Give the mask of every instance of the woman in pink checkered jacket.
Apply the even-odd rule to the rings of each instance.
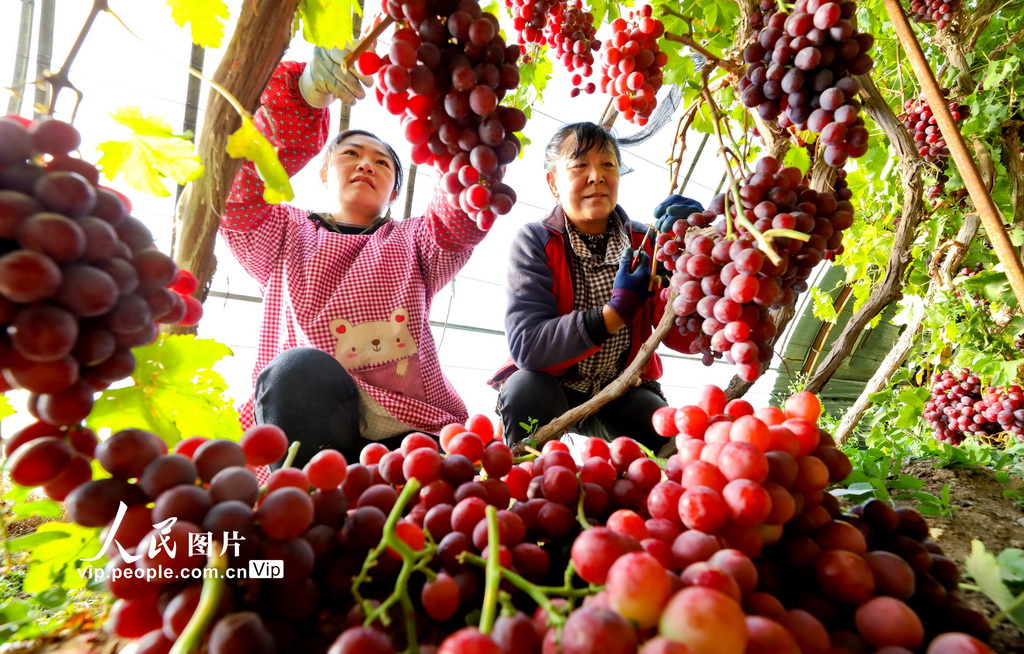
[[[329,106],[337,97],[350,104],[365,96],[359,78],[342,66],[345,51],[317,48],[309,65],[282,61],[261,97],[262,105],[255,117],[258,128],[273,142],[289,175],[295,174],[327,144],[320,175],[332,201],[326,211],[311,212],[284,204],[270,205],[263,199],[263,184],[248,161],[235,179],[219,231],[236,258],[263,289],[263,312],[254,377],[255,391],[241,411],[243,427],[266,422],[282,427],[290,439],[302,442],[296,464],[302,465],[321,448],[337,448],[352,462],[366,442],[381,441],[392,447],[406,434],[417,430],[436,434],[444,425],[467,420],[466,406],[443,375],[428,321],[431,300],[468,260],[473,248],[484,236],[474,221],[437,190],[424,215],[397,222],[385,214],[402,186],[402,166],[392,147],[366,131],[348,130],[329,140]]]

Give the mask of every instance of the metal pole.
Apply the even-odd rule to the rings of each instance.
[[[1024,268],[1005,230],[1002,216],[993,201],[963,138],[952,117],[945,99],[898,0],[884,0],[885,7],[891,19],[898,38],[902,44],[917,78],[921,84],[930,109],[936,118],[940,132],[962,177],[998,259],[1004,265],[1009,282],[1019,305],[1024,306]]]
[[[188,74],[184,116],[183,121],[183,130],[193,134],[192,140],[194,143],[197,124],[198,107],[202,82],[196,75]],[[190,56],[190,67],[196,71],[203,72],[205,56],[205,48],[192,42]],[[184,187],[183,185],[178,185],[175,203],[179,199]]]
[[[34,6],[34,0],[22,0],[22,7],[16,56],[12,84],[13,93],[8,103],[7,113],[13,115],[19,115],[25,95],[25,89],[29,59],[30,42],[33,24]]]
[[[42,0],[36,59],[36,78],[42,80],[45,74],[51,67],[55,13],[55,0]],[[34,118],[38,118],[41,114],[38,107],[49,107],[49,100],[52,89],[49,84],[41,84],[36,86],[35,99],[35,107],[33,111]]]

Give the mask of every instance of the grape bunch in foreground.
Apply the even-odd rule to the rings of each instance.
[[[874,499],[845,513],[826,488],[848,477],[852,464],[817,423],[822,408],[814,394],[798,392],[781,406],[756,409],[744,400],[728,401],[720,388],[707,386],[693,405],[658,410],[654,429],[678,446],[662,467],[628,437],[586,440],[577,459],[559,441],[552,441],[532,460],[517,462],[484,415],[443,429],[439,439],[414,432],[393,452],[379,443],[366,446],[356,464],[332,449],[319,452],[304,468],[279,468],[261,489],[251,469],[281,459],[289,440],[279,428],[263,424],[247,431],[239,443],[195,437],[179,442],[170,454],[158,437],[138,429],[121,430],[96,448],[96,458],[111,477],[87,482],[72,490],[66,501],[70,517],[84,526],[113,528],[129,562],[111,545],[107,587],[115,599],[106,628],[133,641],[134,654],[165,653],[195,615],[204,583],[193,576],[206,560],[203,550],[189,547],[197,535],[211,534],[213,553],[226,557],[229,568],[247,569],[249,560],[282,561],[281,577],[222,580],[221,600],[206,609],[211,622],[199,645],[211,654],[255,654],[287,651],[389,654],[412,649],[443,654],[531,654],[603,651],[612,654],[691,652],[698,654],[815,654],[885,650],[953,654],[966,644],[985,654],[989,623],[957,598],[959,571],[932,540],[922,515]],[[484,592],[489,585],[507,594],[507,604],[487,634],[479,628],[483,613],[498,602]]]
[[[523,129],[527,119],[520,109],[498,105],[507,92],[517,88],[520,80],[517,64],[519,46],[504,44],[496,17],[473,0],[462,0],[457,3],[423,0],[401,3],[390,0],[385,7],[398,24],[389,53],[382,58],[371,51],[363,54],[357,62],[360,72],[375,75],[376,98],[391,113],[402,117],[403,136],[412,144],[412,159],[415,164],[432,164],[442,176],[442,187],[459,206],[475,219],[481,230],[488,230],[497,216],[510,212],[517,194],[502,181],[506,165],[516,159],[521,145],[514,133]]]
[[[749,66],[739,85],[742,102],[748,107],[756,107],[760,116],[766,121],[777,120],[781,128],[793,126],[798,130],[809,130],[820,135],[819,141],[824,147],[825,162],[841,168],[849,157],[858,158],[867,152],[868,136],[856,97],[861,85],[854,76],[868,73],[874,65],[869,53],[874,40],[870,33],[858,33],[855,1],[796,0],[792,12],[776,10],[774,4],[754,21],[756,40],[745,48],[743,55]]]
[[[762,234],[774,229],[794,230],[809,236],[806,242],[787,237],[772,237],[771,242],[780,259],[776,264],[760,249],[751,232],[736,221],[737,211],[733,193],[715,195],[707,210],[674,222],[671,233],[658,235],[658,257],[673,272],[669,286],[679,292],[672,305],[679,331],[691,336],[690,353],[702,354],[705,366],[721,355],[737,366],[737,375],[750,382],[760,377],[761,364],[770,361],[776,328],[768,309],[792,304],[797,293],[807,291],[809,274],[818,263],[842,253],[842,233],[852,225],[855,216],[848,187],[835,194],[810,190],[795,167],[782,168],[776,160],[767,156],[756,163],[754,171],[740,182],[739,191],[743,216]],[[656,208],[656,217],[676,211],[671,197]],[[695,230],[716,221],[712,235]],[[727,202],[732,225],[732,239],[725,219]]]
[[[88,463],[96,442],[94,433],[78,427],[91,410],[95,393],[130,375],[136,363],[130,348],[149,344],[157,338],[158,323],[194,325],[202,315],[201,303],[188,295],[196,289],[196,279],[154,248],[151,232],[130,214],[125,198],[99,185],[97,168],[72,154],[81,143],[80,133],[69,124],[47,117],[31,122],[15,117],[0,117],[0,327],[0,392],[17,389],[29,390],[28,406],[37,422],[9,439],[5,447],[8,457],[21,450],[9,464],[14,480],[24,485],[49,485],[51,497],[62,498],[71,483],[91,476]]]

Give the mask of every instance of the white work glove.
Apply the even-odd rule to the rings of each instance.
[[[306,103],[315,108],[326,108],[337,98],[348,106],[365,97],[363,86],[369,87],[372,82],[370,77],[359,74],[354,68],[347,69],[344,62],[350,50],[334,48],[329,49],[317,46],[310,61],[299,78],[299,90]]]

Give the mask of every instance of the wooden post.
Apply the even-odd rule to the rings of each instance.
[[[953,118],[939,86],[898,0],[883,0],[897,36],[904,48],[940,131],[975,206],[987,236],[1001,264],[1005,267],[1008,280],[1019,305],[1024,306],[1024,265],[1014,249],[1003,224],[1003,218],[988,192],[981,175]]]

